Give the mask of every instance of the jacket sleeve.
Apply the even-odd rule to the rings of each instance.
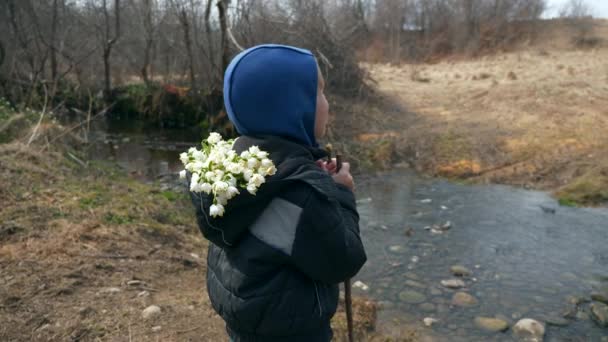
[[[297,269],[313,279],[327,283],[339,283],[357,274],[367,259],[359,233],[358,216],[354,194],[346,187],[336,184],[333,196],[325,196],[313,190],[304,205],[297,228],[292,251],[292,261]]]

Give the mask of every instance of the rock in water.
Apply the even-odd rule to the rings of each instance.
[[[153,318],[161,314],[161,308],[155,305],[151,305],[142,311],[142,316],[144,319],[148,319]]]
[[[470,270],[463,266],[459,265],[455,265],[451,267],[450,268],[451,273],[455,276],[463,277],[467,277],[471,275],[472,273]]]
[[[475,324],[480,328],[487,331],[494,332],[501,332],[507,330],[509,326],[507,322],[501,319],[485,317],[476,317],[474,320]]]
[[[399,293],[399,299],[404,302],[406,303],[413,304],[418,304],[423,302],[427,299],[426,298],[423,294],[415,291],[410,290],[406,290]]]
[[[601,303],[598,302],[596,303],[591,304],[590,309],[591,307],[591,315],[594,321],[601,327],[608,327],[608,305]]]
[[[462,280],[458,279],[450,279],[448,280],[442,280],[441,283],[442,286],[453,289],[457,289],[460,288],[465,287],[465,283]]]
[[[513,334],[515,338],[519,341],[528,342],[542,342],[545,333],[545,329],[544,325],[533,319],[525,318],[518,321],[513,328]]]
[[[424,324],[428,327],[432,326],[433,324],[438,322],[438,320],[434,318],[428,317],[427,317],[423,319]]]
[[[608,289],[605,289],[591,293],[591,299],[597,301],[602,302],[606,304],[608,304]]]
[[[478,304],[478,302],[476,298],[464,292],[458,292],[453,295],[452,300],[452,304],[457,306],[466,307],[474,306]]]

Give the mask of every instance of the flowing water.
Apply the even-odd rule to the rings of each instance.
[[[546,323],[546,341],[608,341],[608,329],[598,327],[589,316],[589,305],[585,301],[577,307],[572,301],[589,298],[592,291],[608,287],[608,210],[560,207],[548,194],[505,186],[479,186],[461,185],[435,179],[422,178],[406,170],[402,170],[365,178],[358,186],[357,193],[361,222],[361,232],[368,254],[368,262],[354,281],[358,280],[369,286],[369,290],[354,288],[354,294],[367,296],[381,303],[378,326],[383,333],[396,334],[405,327],[419,329],[421,336],[429,336],[434,341],[512,341],[511,333],[485,333],[473,323],[476,316],[503,318],[512,325],[520,318],[532,318]],[[115,160],[132,174],[144,180],[151,180],[181,170],[178,153],[196,144],[200,136],[179,131],[144,130],[142,126],[110,121],[93,131],[94,148],[92,154],[95,158]],[[441,285],[441,281],[454,278],[449,270],[452,265],[462,265],[471,271],[471,275],[463,278],[465,288],[452,290]],[[476,304],[467,307],[453,305],[452,297],[459,290],[474,297]],[[422,322],[427,316],[439,321],[428,328]]]

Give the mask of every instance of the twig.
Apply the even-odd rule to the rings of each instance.
[[[70,157],[80,165],[84,168],[88,167],[86,166],[88,165],[74,155],[68,151],[67,154]]]
[[[330,69],[333,69],[334,67],[333,65],[328,58],[324,55],[320,49],[317,49],[319,56],[323,63],[327,65]]]
[[[44,116],[45,115],[48,102],[48,91],[46,86],[43,82],[43,87],[45,94],[44,106],[39,119],[27,143],[27,146],[29,146],[37,135],[37,132],[40,126]]]
[[[85,257],[99,258],[118,259],[130,259],[133,257],[121,255],[97,255],[85,254],[81,254],[78,256]]]
[[[60,134],[52,139],[48,144],[52,143],[58,139],[63,136],[93,119],[101,115],[103,115],[115,104],[113,103],[112,103],[94,116],[92,117],[88,120],[75,125]],[[46,146],[42,149],[43,152],[46,147]]]
[[[174,333],[180,334],[190,332],[197,330],[201,328],[201,326],[197,326],[197,327],[189,329],[183,330],[179,330]]]
[[[231,29],[228,26],[227,28],[227,32],[228,36],[231,41],[239,50],[239,51],[243,51],[244,49],[237,41],[233,34]]]

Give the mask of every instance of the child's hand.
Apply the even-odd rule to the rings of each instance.
[[[342,162],[342,167],[339,172],[335,173],[335,168],[334,170],[334,174],[332,176],[335,182],[343,185],[350,189],[352,191],[354,191],[354,181],[352,176],[350,173],[350,164],[346,162]],[[333,162],[334,166],[335,164],[335,159]]]
[[[318,166],[332,176],[336,174],[337,167],[337,163],[335,158],[333,158],[331,162],[328,162],[323,159],[319,160],[316,162]]]

